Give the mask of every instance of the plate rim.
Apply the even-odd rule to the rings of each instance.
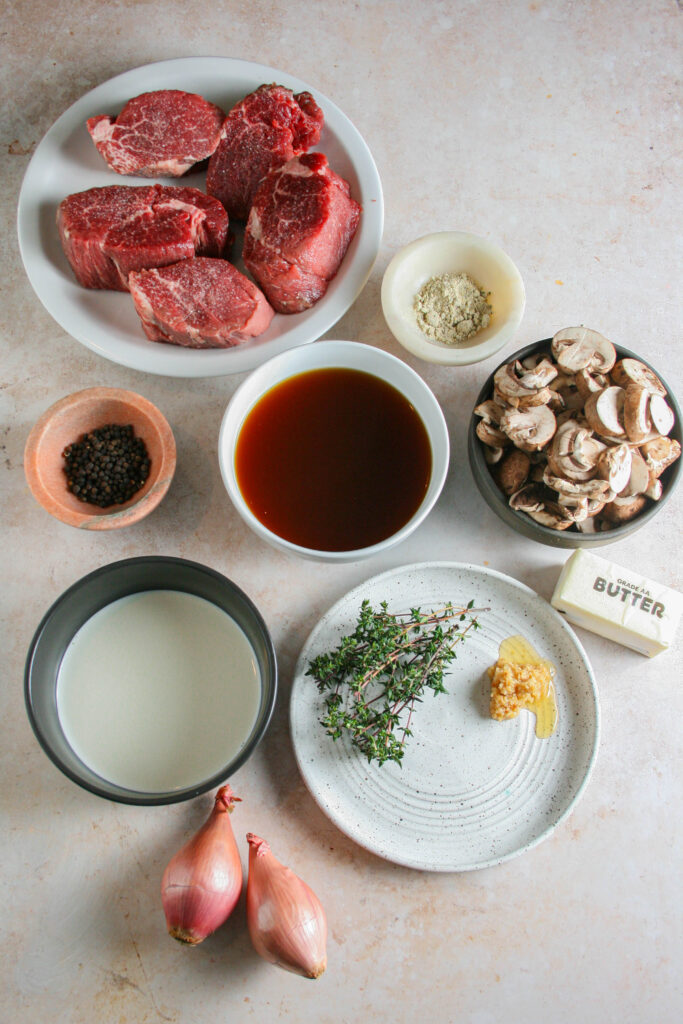
[[[289,700],[289,722],[290,736],[297,766],[308,792],[319,808],[343,834],[369,852],[389,862],[411,869],[437,873],[460,873],[490,868],[513,859],[534,848],[550,836],[571,814],[584,794],[594,770],[600,745],[601,719],[599,696],[594,672],[582,643],[570,625],[537,591],[513,577],[484,565],[446,560],[407,563],[381,572],[349,589],[327,608],[309,633],[301,648],[294,667],[292,687]],[[416,572],[445,569],[463,572],[475,572],[495,579],[524,593],[528,596],[541,601],[576,651],[586,671],[594,713],[594,723],[590,753],[583,777],[562,813],[530,841],[513,850],[494,857],[455,866],[423,861],[419,862],[410,857],[400,858],[382,851],[374,844],[363,841],[346,829],[324,798],[312,789],[295,739],[294,716],[295,695],[302,684],[304,675],[302,668],[308,657],[307,653],[316,634],[324,620],[333,618],[338,609],[356,593],[390,578]]]
[[[258,62],[225,56],[206,56],[172,58],[150,62],[121,72],[98,84],[71,103],[56,119],[42,136],[24,172],[17,201],[16,228],[22,265],[34,293],[54,322],[72,338],[96,354],[118,365],[141,372],[175,378],[198,378],[227,376],[250,371],[271,356],[298,346],[315,342],[338,322],[353,305],[367,283],[380,252],[384,226],[384,201],[381,181],[375,160],[364,137],[345,113],[321,91],[288,72]],[[118,352],[106,344],[107,324],[101,322],[94,338],[89,336],[87,318],[69,316],[69,304],[56,298],[40,279],[48,268],[52,274],[52,263],[42,242],[41,208],[44,204],[43,193],[35,187],[46,155],[58,150],[88,115],[88,107],[116,87],[131,82],[131,90],[146,91],[139,78],[155,73],[166,76],[204,73],[212,64],[245,74],[259,75],[265,82],[276,78],[293,91],[311,91],[325,111],[326,121],[348,130],[354,145],[353,162],[361,164],[359,178],[372,200],[364,202],[361,232],[367,224],[367,235],[357,234],[360,257],[348,296],[327,306],[315,304],[310,311],[311,330],[306,331],[306,323],[298,325],[305,337],[295,336],[293,340],[281,335],[259,345],[244,345],[226,349],[189,350],[178,347],[157,345],[158,352],[146,347],[142,330],[139,338],[130,338],[131,349]],[[161,176],[143,179],[130,176],[129,184],[169,180]],[[122,176],[114,175],[112,183]]]

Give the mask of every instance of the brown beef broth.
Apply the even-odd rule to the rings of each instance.
[[[247,415],[236,444],[235,467],[238,484],[249,509],[263,525],[284,539],[301,546],[324,551],[358,550],[386,539],[406,524],[417,510],[427,490],[432,472],[431,448],[426,428],[414,407],[395,387],[368,373],[342,368],[307,371],[281,382],[264,395]]]

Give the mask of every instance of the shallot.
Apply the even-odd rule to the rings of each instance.
[[[179,941],[193,945],[201,942],[227,920],[238,902],[242,885],[242,866],[230,819],[234,804],[241,799],[233,795],[230,785],[224,785],[217,791],[213,810],[205,823],[171,860],[164,871],[161,885],[162,899],[169,934]]]
[[[317,896],[293,871],[279,862],[272,853],[268,842],[249,832],[246,837],[249,845],[249,869],[247,889],[247,923],[254,948],[264,959],[285,969],[312,979],[318,978],[326,968],[326,949],[327,927],[325,913]]]

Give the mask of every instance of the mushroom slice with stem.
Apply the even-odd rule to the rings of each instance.
[[[476,426],[475,431],[479,439],[487,446],[491,448],[504,448],[510,443],[508,437],[499,429],[490,422],[486,420],[480,420]]]
[[[607,480],[598,478],[580,481],[554,476],[547,466],[543,476],[543,482],[550,488],[558,492],[561,498],[573,498],[577,500],[584,498],[605,502],[612,501],[617,492],[613,490]],[[570,504],[563,501],[562,504]]]
[[[590,431],[580,426],[576,420],[567,420],[558,430],[547,455],[549,470],[557,477],[578,481],[588,480],[596,475],[598,458],[606,446],[594,437]]]
[[[527,513],[532,519],[540,524],[559,531],[567,530],[576,520],[556,512],[550,511],[545,507],[538,510]]]
[[[527,452],[537,451],[544,447],[552,438],[556,429],[556,421],[553,412],[545,404],[524,410],[511,409],[501,417],[500,428],[515,446]]]
[[[584,369],[599,373],[608,373],[616,363],[616,351],[611,342],[598,332],[584,327],[574,327],[560,330],[554,335],[551,345],[552,354],[561,369],[572,374]]]
[[[498,425],[500,421],[500,418],[505,411],[506,407],[501,405],[490,398],[476,406],[473,413],[488,422]]]
[[[632,462],[632,450],[626,443],[606,448],[599,456],[597,466],[597,473],[600,478],[608,483],[609,487],[615,494],[619,494],[627,485],[630,479]]]
[[[583,368],[576,373],[575,378],[576,386],[580,395],[585,401],[590,395],[598,392],[609,386],[610,382],[607,376],[601,373],[593,373],[588,368]]]
[[[647,366],[639,360],[627,356],[616,363],[611,372],[611,378],[613,383],[625,388],[631,384],[635,384],[663,397],[667,394],[665,387],[657,375]]]
[[[620,438],[625,436],[624,419],[625,391],[617,386],[611,386],[589,396],[585,404],[584,414],[591,428],[599,435],[610,438],[615,437]]]
[[[646,442],[639,448],[649,470],[651,478],[657,479],[664,471],[681,456],[681,444],[675,439],[664,436]]]
[[[529,513],[538,511],[543,508],[543,487],[537,484],[533,483],[524,485],[521,489],[511,495],[509,499],[509,505],[512,509]]]
[[[494,375],[494,392],[501,396],[511,405],[530,406],[546,404],[551,395],[546,391],[547,385],[557,376],[557,369],[546,359],[533,369],[527,369],[517,360],[501,366]]]

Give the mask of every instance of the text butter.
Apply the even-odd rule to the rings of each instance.
[[[650,657],[668,649],[674,639],[683,610],[683,595],[663,585],[640,576],[603,558],[579,549],[570,556],[561,573],[550,603],[572,623]]]

